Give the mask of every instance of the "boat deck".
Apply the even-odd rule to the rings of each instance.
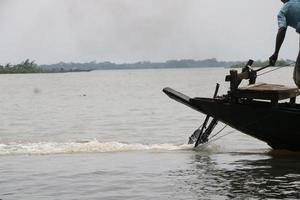
[[[298,88],[293,86],[289,86],[274,84],[260,83],[256,83],[256,84],[240,87],[236,90],[234,96],[240,98],[260,99],[265,100],[270,100],[273,102],[277,102],[281,100],[288,99],[294,99],[300,94]]]

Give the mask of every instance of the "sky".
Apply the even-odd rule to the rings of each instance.
[[[99,62],[108,61],[119,63],[143,61],[159,62],[174,59],[199,59],[215,58],[226,61],[233,60],[261,59],[266,60],[274,51],[275,39],[277,31],[277,14],[282,4],[280,0],[150,0],[0,0],[0,63],[18,63],[28,58],[40,64],[48,64],[60,62],[86,62],[95,61]],[[290,28],[281,52],[280,57],[284,58],[295,59],[298,53],[299,41],[299,36],[294,30]]]

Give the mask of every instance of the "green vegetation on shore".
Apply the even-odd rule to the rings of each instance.
[[[276,62],[276,66],[289,66],[293,64],[295,62],[291,60],[285,60],[281,59]],[[254,62],[252,66],[252,67],[256,68],[255,67],[259,68],[257,67],[264,67],[268,65],[269,65],[269,61],[264,61],[258,60]],[[242,62],[244,63],[239,63],[231,66],[231,68],[243,68],[245,66],[246,62]]]
[[[8,64],[4,65],[0,65],[0,74],[4,74],[19,73],[40,73],[41,71],[41,67],[40,69],[36,63],[35,65],[35,62],[28,59],[18,64],[14,65]]]
[[[4,65],[0,65],[0,74],[15,74],[34,73],[57,73],[72,72],[87,71],[91,71],[88,69],[83,70],[78,69],[74,69],[56,68],[47,68],[40,66],[35,63],[35,61],[31,61],[28,59],[26,59],[26,60],[18,64],[14,65],[8,64]]]

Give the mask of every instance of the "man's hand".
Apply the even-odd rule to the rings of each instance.
[[[287,29],[286,27],[283,27],[279,28],[276,39],[276,44],[274,53],[269,59],[269,63],[272,67],[273,66],[275,65],[278,58],[278,55],[283,42],[284,41]]]
[[[274,53],[269,59],[269,65],[274,66],[275,66],[276,62],[278,58],[278,54],[276,53]]]

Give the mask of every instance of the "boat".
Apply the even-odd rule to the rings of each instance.
[[[300,151],[300,104],[296,104],[296,97],[300,95],[298,87],[263,83],[256,83],[257,76],[259,71],[266,69],[269,65],[255,70],[252,68],[253,60],[249,60],[240,73],[234,69],[230,70],[230,74],[225,77],[225,81],[230,82],[230,89],[226,94],[218,95],[219,85],[217,83],[213,98],[201,97],[196,97],[192,98],[171,88],[164,88],[163,92],[173,99],[193,109],[206,115],[204,122],[200,128],[195,131],[189,140],[189,144],[194,144],[195,147],[208,142],[209,138],[217,124],[221,122],[243,133],[258,139],[266,143],[272,148],[278,150]],[[250,81],[246,86],[240,86],[243,79]]]

